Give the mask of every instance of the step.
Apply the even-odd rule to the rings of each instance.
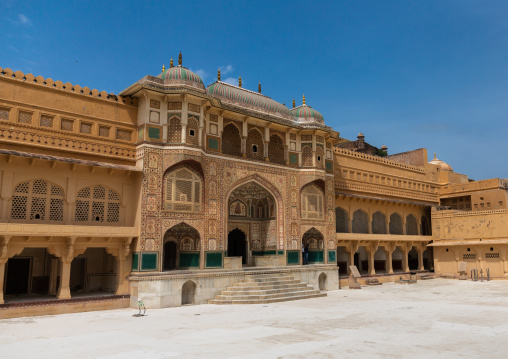
[[[272,274],[259,274],[247,275],[246,274],[245,279],[261,279],[282,277],[287,278],[295,278],[286,273],[274,273]]]
[[[215,299],[209,300],[208,304],[217,304],[221,305],[226,304],[263,304],[280,302],[297,300],[324,297],[328,294],[321,292],[314,294],[309,294],[298,296],[283,297],[270,299],[248,300],[221,300]]]
[[[234,285],[226,288],[227,291],[244,291],[275,290],[280,290],[298,288],[305,288],[309,286],[305,283],[293,283],[293,284],[271,285],[246,286],[236,286]]]
[[[240,281],[235,283],[235,285],[242,286],[264,285],[270,285],[287,284],[298,283],[302,282],[296,279],[283,279],[285,280],[279,279],[281,280],[267,280],[263,281],[259,280],[251,281]]]
[[[300,287],[290,288],[279,289],[257,290],[240,291],[236,290],[230,290],[222,291],[220,295],[234,296],[235,295],[241,296],[244,295],[262,295],[277,294],[293,292],[297,291],[314,290],[314,288],[309,286],[304,286]]]
[[[279,293],[267,294],[253,295],[249,294],[245,295],[230,295],[220,294],[215,297],[215,299],[226,300],[239,300],[262,299],[271,299],[283,297],[290,297],[303,295],[310,294],[308,295],[320,293],[320,290],[304,290],[302,291],[294,291]]]

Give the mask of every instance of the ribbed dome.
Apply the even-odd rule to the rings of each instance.
[[[290,110],[285,106],[275,101],[268,97],[252,91],[235,86],[219,81],[207,86],[207,93],[219,97],[226,102],[244,107],[268,114],[293,120]]]
[[[186,68],[181,66],[174,66],[176,67],[171,67],[165,70],[160,74],[157,77],[164,80],[165,85],[173,85],[171,84],[180,85],[186,85],[194,87],[205,90],[205,88],[202,79],[198,75]]]
[[[445,162],[438,159],[437,160],[436,153],[434,153],[434,157],[433,160],[429,161],[430,164],[433,164],[439,166],[442,171],[448,171],[453,172],[453,170],[451,166]]]
[[[321,113],[304,104],[298,107],[294,108],[290,110],[296,121],[304,124],[308,123],[309,124],[313,123],[324,124],[324,119]]]

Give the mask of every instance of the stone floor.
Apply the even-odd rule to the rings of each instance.
[[[39,317],[0,320],[0,358],[9,358],[170,358],[410,358],[506,358],[508,338],[508,281],[478,282],[436,279],[409,285],[391,283],[354,290],[344,289],[328,293],[327,297],[282,303],[253,305],[205,305],[153,310],[148,309],[146,317],[132,317],[136,310],[128,309]]]

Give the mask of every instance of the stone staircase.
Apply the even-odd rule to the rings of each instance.
[[[274,273],[272,274],[260,274],[246,275],[245,278],[228,287],[213,299],[209,300],[209,304],[253,304],[270,303],[312,298],[321,297],[328,295],[320,290],[315,290],[312,286],[300,281],[285,273]]]

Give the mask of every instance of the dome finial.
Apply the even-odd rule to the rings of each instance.
[[[179,54],[178,65],[181,66],[182,66],[182,57],[181,50]]]
[[[434,159],[437,159],[436,152],[434,152]]]
[[[285,106],[285,100],[283,103],[283,106]]]
[[[239,86],[241,89],[242,85],[242,80],[240,75],[239,80]]]
[[[165,66],[163,63],[162,68],[162,72],[166,71],[165,70]]]
[[[174,65],[173,64],[173,60],[171,57],[170,63],[170,67],[171,69]]]
[[[259,81],[258,88],[258,92],[261,93],[261,84]]]
[[[304,93],[303,96],[303,105],[306,105],[306,101]]]
[[[295,100],[293,97],[293,103],[292,104],[294,109],[295,107]]]
[[[218,73],[217,77],[218,81],[221,81],[221,77],[220,68],[218,69]]]

